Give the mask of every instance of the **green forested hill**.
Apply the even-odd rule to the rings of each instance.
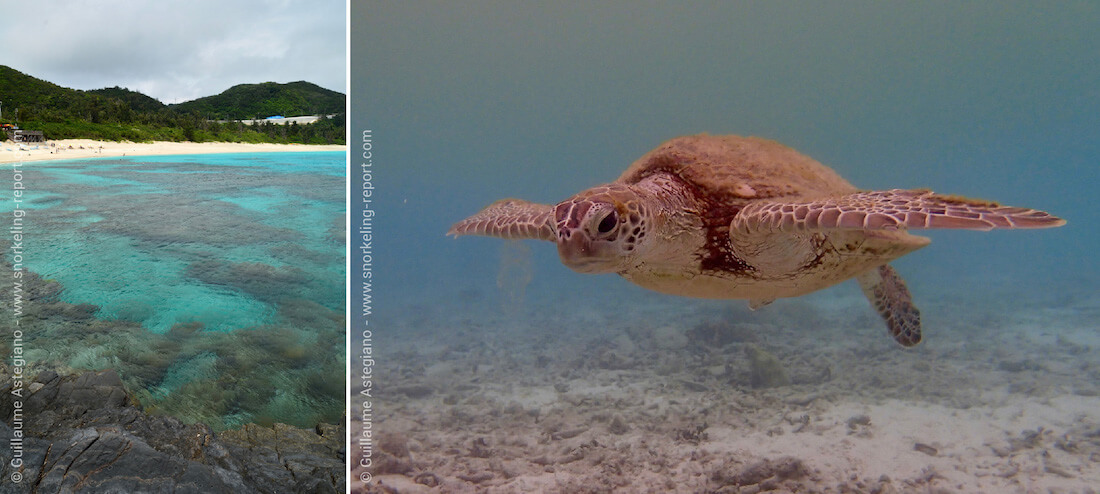
[[[105,97],[106,98],[119,100],[128,104],[132,110],[139,111],[158,111],[164,109],[165,105],[156,99],[139,92],[119,87],[115,87],[99,89],[87,91],[89,93]]]
[[[288,116],[319,115],[343,113],[345,106],[345,95],[304,81],[283,84],[269,82],[258,84],[242,84],[234,86],[218,95],[205,97],[171,106],[173,110],[185,112],[194,111],[212,118],[228,120],[260,119],[276,115]]]
[[[13,123],[24,129],[43,131],[48,139],[79,138],[142,141],[158,140],[181,141],[290,142],[319,144],[345,143],[344,95],[306,82],[249,84],[235,86],[221,94],[174,105],[166,105],[142,93],[118,87],[86,91],[65,88],[0,65],[0,122]],[[261,118],[277,114],[288,116],[320,114],[335,116],[305,125],[243,124],[239,122],[220,123],[216,121]]]
[[[41,119],[49,120],[72,115],[90,116],[90,108],[108,105],[106,100],[84,92],[62,87],[46,81],[29,76],[6,66],[0,66],[0,100],[2,107],[4,120],[9,122],[28,119],[32,120]]]

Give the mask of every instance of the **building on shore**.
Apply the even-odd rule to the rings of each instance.
[[[8,133],[9,138],[15,142],[44,142],[45,140],[44,135],[42,131],[13,130]]]

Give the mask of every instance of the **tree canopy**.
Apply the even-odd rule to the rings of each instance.
[[[345,143],[345,95],[302,81],[285,84],[269,83],[237,85],[220,94],[173,105],[165,105],[154,98],[125,88],[116,87],[85,91],[66,88],[22,73],[9,67],[0,65],[0,100],[3,122],[14,123],[27,130],[42,130],[49,139],[76,138],[141,141],[162,140],[175,141],[284,142],[315,144]],[[238,120],[267,117],[273,115],[323,115],[318,121],[303,125],[277,125],[269,121],[247,126]]]

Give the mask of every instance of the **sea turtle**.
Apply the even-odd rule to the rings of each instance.
[[[694,135],[671,139],[637,160],[615,182],[590,188],[553,206],[512,199],[500,200],[450,228],[451,235],[482,235],[513,239],[539,239],[555,242],[563,264],[581,273],[616,273],[638,285],[666,294],[715,299],[747,299],[754,310],[778,298],[804,295],[854,277],[899,344],[909,347],[921,341],[920,315],[902,278],[887,263],[928,244],[930,239],[908,233],[910,229],[944,228],[986,230],[997,228],[1041,228],[1061,226],[1066,221],[1039,210],[1001,206],[994,202],[937,194],[929,190],[860,191],[828,167],[777,142],[756,137]]]

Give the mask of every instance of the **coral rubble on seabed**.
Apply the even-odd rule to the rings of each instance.
[[[644,294],[642,300],[601,301],[600,306],[632,309],[610,313],[575,300],[546,302],[513,319],[489,302],[470,308],[472,294],[464,294],[462,311],[448,305],[411,307],[376,344],[387,348],[387,358],[378,360],[374,407],[374,463],[368,492],[942,492],[1091,492],[1100,481],[1100,361],[1095,324],[1100,298],[1081,297],[1053,307],[1038,299],[1028,306],[980,307],[946,293],[923,303],[927,341],[913,351],[896,347],[862,297],[853,290],[837,289],[806,299],[781,301],[765,310],[749,312],[732,303],[703,302]],[[574,311],[551,311],[562,306],[579,307]]]

